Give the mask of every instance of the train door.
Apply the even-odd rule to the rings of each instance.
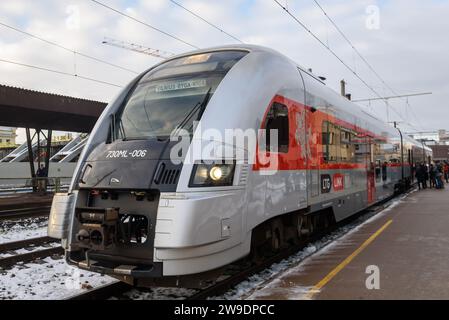
[[[375,174],[374,151],[374,141],[371,137],[367,137],[367,155],[366,159],[367,173],[367,203],[370,204],[374,202],[375,198]]]
[[[317,151],[318,137],[315,125],[316,120],[314,115],[316,110],[312,110],[307,107],[306,106],[303,119],[304,123],[303,129],[304,137],[304,142],[300,146],[305,149],[306,163],[305,161],[307,194],[306,197],[308,206],[312,202],[312,198],[318,197],[320,188],[319,173],[319,165]],[[304,89],[304,105],[309,107],[314,105],[313,96],[307,94],[303,75],[300,69],[298,68],[302,85]]]

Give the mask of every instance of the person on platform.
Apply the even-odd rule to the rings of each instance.
[[[430,163],[429,172],[430,188],[436,187],[436,169],[434,165]]]
[[[440,177],[441,169],[440,171],[441,165],[439,162],[435,165],[435,183],[436,189],[439,189],[440,187]]]
[[[444,176],[446,183],[449,183],[449,164],[446,160],[444,163]]]
[[[45,164],[41,164],[36,173],[37,181],[37,186],[38,192],[40,192],[45,193],[47,188],[47,171],[45,166],[43,165]]]
[[[429,169],[427,165],[423,162],[421,165],[421,167],[424,173],[424,189],[427,189],[428,185],[429,177]]]
[[[443,163],[438,163],[438,164],[436,167],[436,188],[439,189],[444,189],[444,180],[443,182],[444,170]]]
[[[415,174],[418,184],[418,186],[419,190],[424,189],[425,181],[424,179],[425,177],[423,165],[416,164],[415,168],[416,168]]]

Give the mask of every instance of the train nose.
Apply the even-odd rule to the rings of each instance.
[[[104,144],[98,147],[94,154],[87,159],[79,181],[79,188],[98,189],[120,189],[141,190],[156,189],[163,191],[175,191],[173,190],[161,190],[161,186],[166,189],[165,185],[169,184],[171,189],[175,187],[176,183],[182,164],[174,164],[170,158],[170,152],[172,147],[177,143],[176,141],[152,139],[151,140],[131,141],[119,141],[108,144]]]

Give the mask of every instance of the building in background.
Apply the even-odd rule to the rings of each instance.
[[[54,135],[52,138],[52,145],[64,145],[73,140],[73,134],[69,132],[66,132],[66,133],[59,135]]]
[[[449,161],[449,145],[444,144],[441,144],[437,145],[432,145],[428,146],[432,149],[433,155],[434,162],[435,161]]]
[[[449,133],[445,130],[439,130],[438,132],[438,136],[439,144],[449,144]]]
[[[432,149],[433,157],[434,162],[443,161],[449,161],[449,132],[444,129],[439,129],[441,130],[422,132],[416,132],[409,135],[416,140],[426,145]]]
[[[12,151],[17,147],[16,142],[16,136],[17,138],[16,129],[18,128],[2,127],[0,125],[0,159],[1,159]]]
[[[17,128],[4,127],[0,127],[0,147],[2,148],[6,148],[15,147],[16,145],[16,136],[17,138],[16,130]]]

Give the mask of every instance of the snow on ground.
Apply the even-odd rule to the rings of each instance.
[[[89,288],[99,286],[116,281],[116,280],[110,277],[77,269],[67,265],[62,257],[57,258],[47,257],[47,258],[24,264],[17,264],[12,269],[6,270],[0,270],[0,300],[5,299],[63,299],[67,297],[81,293]],[[48,218],[29,218],[18,221],[6,221],[0,222],[0,243],[4,243],[39,237],[47,236],[47,230]],[[59,243],[52,243],[52,244],[26,249],[20,249],[13,252],[0,254],[0,259],[9,256],[47,248],[60,245]]]
[[[116,281],[116,280],[110,277],[77,269],[67,265],[62,257],[56,258],[48,257],[39,262],[23,264],[19,264],[8,270],[0,271],[0,300],[13,299],[29,300],[40,299],[63,299],[83,292],[90,288],[104,285]]]
[[[17,221],[8,221],[0,222],[0,243],[4,243],[45,236],[47,235],[47,230],[48,218],[39,217],[35,218],[28,218],[23,220]]]
[[[284,274],[291,272],[297,272],[301,270],[301,264],[309,257],[315,254],[322,254],[324,253],[342,241],[349,235],[375,220],[380,218],[402,202],[402,200],[415,191],[414,190],[398,199],[392,200],[385,209],[378,213],[367,213],[352,222],[337,229],[337,230],[317,241],[309,244],[302,250],[278,263],[274,264],[270,267],[261,272],[250,277],[223,295],[210,298],[213,299],[225,300],[246,299],[253,299],[257,297],[257,289],[264,287],[269,287],[275,289],[277,286],[277,278]],[[299,296],[311,288],[293,287],[294,292]]]

